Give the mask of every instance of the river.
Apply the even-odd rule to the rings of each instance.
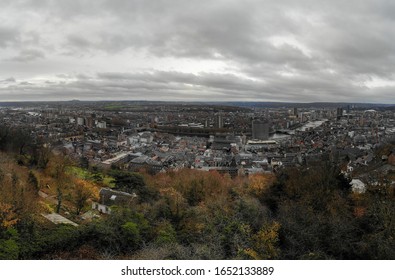
[[[306,131],[307,129],[316,128],[320,126],[325,122],[327,121],[325,118],[324,120],[314,121],[308,122],[302,126],[296,129],[292,130],[290,130],[290,134],[280,133],[275,133],[271,135],[270,135],[269,139],[272,140],[284,140],[291,137],[295,132],[296,131]]]
[[[300,127],[294,130],[297,131],[306,131],[308,129],[312,128],[316,128],[320,126],[325,122],[328,120],[325,119],[323,120],[309,122]]]

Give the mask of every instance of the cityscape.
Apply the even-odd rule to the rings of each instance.
[[[328,260],[323,266],[306,264],[331,278],[342,276],[364,279],[379,270],[379,264],[371,262],[362,269],[347,265],[348,274],[340,275],[338,268],[346,263],[331,260],[395,260],[395,43],[393,39],[395,6],[391,1],[253,0],[165,0],[155,1],[133,0],[71,0],[67,1],[37,0],[0,1],[0,260],[134,260],[125,266],[113,268],[122,276],[144,273],[157,263],[138,263],[143,260],[174,261],[211,260],[205,263],[216,267],[194,268],[193,272],[220,276],[253,275],[282,277],[280,266],[265,261]],[[64,277],[79,278],[105,276],[100,265],[94,269],[79,269],[92,274]],[[45,269],[51,279],[60,273]],[[29,270],[9,267],[5,268],[23,273]],[[61,269],[74,274],[78,269]],[[228,260],[237,266],[225,267]],[[290,265],[289,273],[298,275]]]
[[[137,171],[141,168],[147,168],[152,174],[185,168],[207,171],[214,170],[234,176],[238,174],[247,175],[257,173],[273,173],[282,168],[304,166],[324,161],[340,164],[347,158],[347,172],[359,179],[367,176],[366,168],[374,161],[374,151],[377,147],[395,140],[395,116],[392,108],[380,106],[375,109],[369,109],[365,106],[349,104],[339,107],[314,107],[314,103],[305,107],[292,107],[292,103],[277,108],[245,106],[234,106],[215,104],[148,102],[89,102],[71,101],[56,103],[36,103],[3,107],[0,112],[3,121],[3,125],[27,131],[33,136],[34,141],[42,141],[55,152],[78,161],[82,158],[90,164],[106,169],[116,165],[131,171]],[[392,164],[395,154],[390,153],[386,159]],[[359,174],[360,169],[365,171]]]
[[[393,241],[386,236],[393,234],[392,216],[395,179],[395,113],[393,105],[320,103],[215,103],[132,101],[72,101],[59,102],[24,102],[2,103],[0,110],[0,140],[1,160],[0,164],[2,240],[0,244],[0,257],[4,259],[245,259],[392,259],[393,250],[388,250]],[[377,241],[388,242],[372,251]],[[349,240],[350,244],[344,247],[343,240]]]

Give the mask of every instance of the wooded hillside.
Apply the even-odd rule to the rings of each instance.
[[[137,173],[116,169],[104,171],[94,167],[82,168],[66,158],[48,154],[44,166],[30,161],[22,153],[2,152],[0,159],[0,259],[7,259],[395,259],[394,223],[395,203],[394,190],[389,181],[377,175],[376,184],[369,185],[366,193],[358,194],[352,192],[349,180],[343,176],[337,168],[326,164],[309,168],[284,170],[276,175],[262,174],[234,178],[214,172],[205,172],[188,169],[154,175],[144,172]],[[91,202],[99,200],[99,192],[102,187],[132,194],[134,198],[130,203],[111,207],[111,214],[101,214],[91,209]],[[50,212],[59,213],[80,226],[55,225],[41,215]]]

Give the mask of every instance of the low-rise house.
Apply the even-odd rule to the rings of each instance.
[[[130,194],[125,192],[114,190],[107,188],[102,188],[99,193],[99,201],[97,202],[93,202],[92,205],[92,209],[99,211],[101,213],[107,214],[111,214],[111,206],[124,206],[130,204],[133,199],[137,197],[138,196],[134,193]]]
[[[351,184],[352,191],[355,193],[364,193],[366,191],[366,187],[365,183],[364,183],[359,179],[352,179]]]

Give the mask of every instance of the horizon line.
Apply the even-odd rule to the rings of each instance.
[[[297,101],[299,102],[291,101],[243,101],[239,100],[225,101],[217,101],[219,100],[211,101],[204,101],[188,100],[190,101],[182,100],[171,100],[167,101],[159,100],[149,100],[127,99],[120,99],[108,100],[104,99],[92,100],[86,100],[73,99],[69,100],[24,100],[4,101],[0,101],[0,105],[2,103],[40,103],[40,102],[44,103],[67,102],[147,102],[170,103],[174,103],[178,102],[183,103],[223,103],[221,104],[228,103],[263,103],[298,104],[318,104],[322,103],[329,104],[348,104],[353,105],[351,104],[382,105],[395,105],[395,103],[387,103],[365,102],[354,102],[348,101],[344,102],[328,101],[315,101],[309,102]]]

